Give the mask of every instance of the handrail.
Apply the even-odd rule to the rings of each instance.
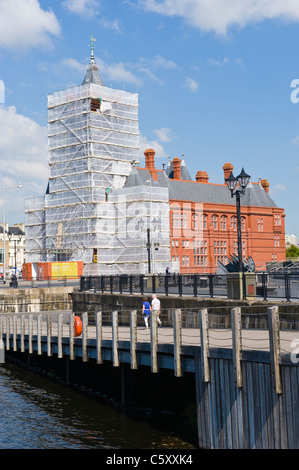
[[[197,319],[197,325],[188,327],[184,318],[184,311],[180,309],[168,309],[169,317],[164,327],[159,328],[156,315],[151,314],[150,331],[140,324],[136,310],[129,311],[129,324],[122,325],[121,320],[122,311],[96,312],[96,321],[90,321],[88,313],[84,312],[81,316],[83,326],[81,339],[82,361],[88,362],[88,341],[96,338],[97,358],[97,363],[103,363],[102,348],[107,346],[107,340],[111,343],[113,365],[117,368],[120,364],[119,351],[121,341],[130,341],[131,361],[131,368],[137,368],[137,343],[149,343],[150,347],[152,372],[156,374],[159,370],[158,354],[160,345],[173,345],[174,363],[175,376],[182,376],[182,349],[188,346],[196,346],[200,348],[203,378],[206,382],[210,381],[209,364],[210,350],[219,348],[232,350],[235,367],[236,379],[236,385],[242,388],[242,371],[241,366],[242,352],[250,350],[262,350],[270,352],[270,364],[273,372],[275,388],[278,393],[282,393],[282,387],[280,379],[279,358],[281,351],[292,353],[291,341],[293,337],[291,331],[284,331],[280,329],[279,307],[268,307],[266,312],[259,315],[266,315],[267,323],[266,327],[253,329],[244,328],[242,318],[246,313],[246,309],[239,308],[232,308],[229,314],[230,322],[225,328],[217,328],[212,320],[213,312],[208,312],[208,309],[196,309],[194,313]],[[68,311],[59,311],[55,312],[19,313],[0,314],[0,342],[4,340],[6,350],[21,351],[29,350],[30,355],[35,349],[40,356],[45,351],[50,357],[54,351],[53,340],[55,340],[55,351],[59,358],[63,358],[63,344],[68,340],[70,358],[74,360],[74,343],[75,339],[73,334],[75,313]],[[163,322],[166,314],[162,312],[161,317]]]

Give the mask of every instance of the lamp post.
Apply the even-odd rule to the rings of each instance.
[[[151,274],[151,263],[153,267],[154,268],[154,265],[152,253],[152,247],[151,232],[152,212],[152,181],[150,176],[150,179],[145,182],[150,184],[150,215],[149,222],[147,230],[147,239],[148,259],[149,274]],[[154,269],[153,270],[153,275],[154,273]]]
[[[21,183],[15,187],[6,187],[3,183],[2,190],[2,206],[3,226],[3,283],[6,283],[6,271],[5,273],[6,265],[6,249],[5,224],[5,191],[11,189],[17,189],[22,187]]]
[[[241,212],[240,205],[241,207],[240,201],[241,195],[245,193],[246,188],[250,179],[250,175],[245,174],[244,167],[241,172],[236,178],[231,171],[230,175],[225,181],[228,188],[231,192],[231,197],[236,197],[237,217],[237,224],[238,246],[238,256],[239,272],[243,272],[242,253],[242,248],[241,225]],[[237,183],[239,183],[239,187],[237,189]]]

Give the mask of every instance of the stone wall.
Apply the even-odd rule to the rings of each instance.
[[[73,289],[66,287],[56,287],[54,288],[38,288],[0,289],[0,313],[38,312],[42,311],[59,310],[72,310],[71,296]]]

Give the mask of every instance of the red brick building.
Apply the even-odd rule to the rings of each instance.
[[[164,170],[155,169],[154,150],[148,149],[145,153],[145,168],[137,168],[140,174],[146,172],[144,176],[148,178],[150,173],[154,185],[168,186],[169,190],[170,222],[170,242],[171,262],[179,261],[180,273],[212,273],[216,271],[219,261],[227,265],[229,255],[238,254],[237,234],[236,200],[232,197],[224,181],[234,169],[230,163],[226,163],[223,167],[223,182],[219,184],[209,183],[209,178],[206,172],[198,171],[193,181],[183,159],[175,158],[168,163],[168,167]],[[243,259],[250,257],[254,260],[256,270],[265,270],[267,262],[285,260],[285,236],[284,209],[277,207],[269,194],[269,184],[266,179],[258,182],[250,182],[241,198],[242,242]]]

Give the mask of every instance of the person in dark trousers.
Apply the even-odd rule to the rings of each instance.
[[[149,327],[148,320],[149,322],[150,310],[150,303],[145,296],[143,299],[143,308],[142,312],[144,317],[145,326],[147,330]]]

